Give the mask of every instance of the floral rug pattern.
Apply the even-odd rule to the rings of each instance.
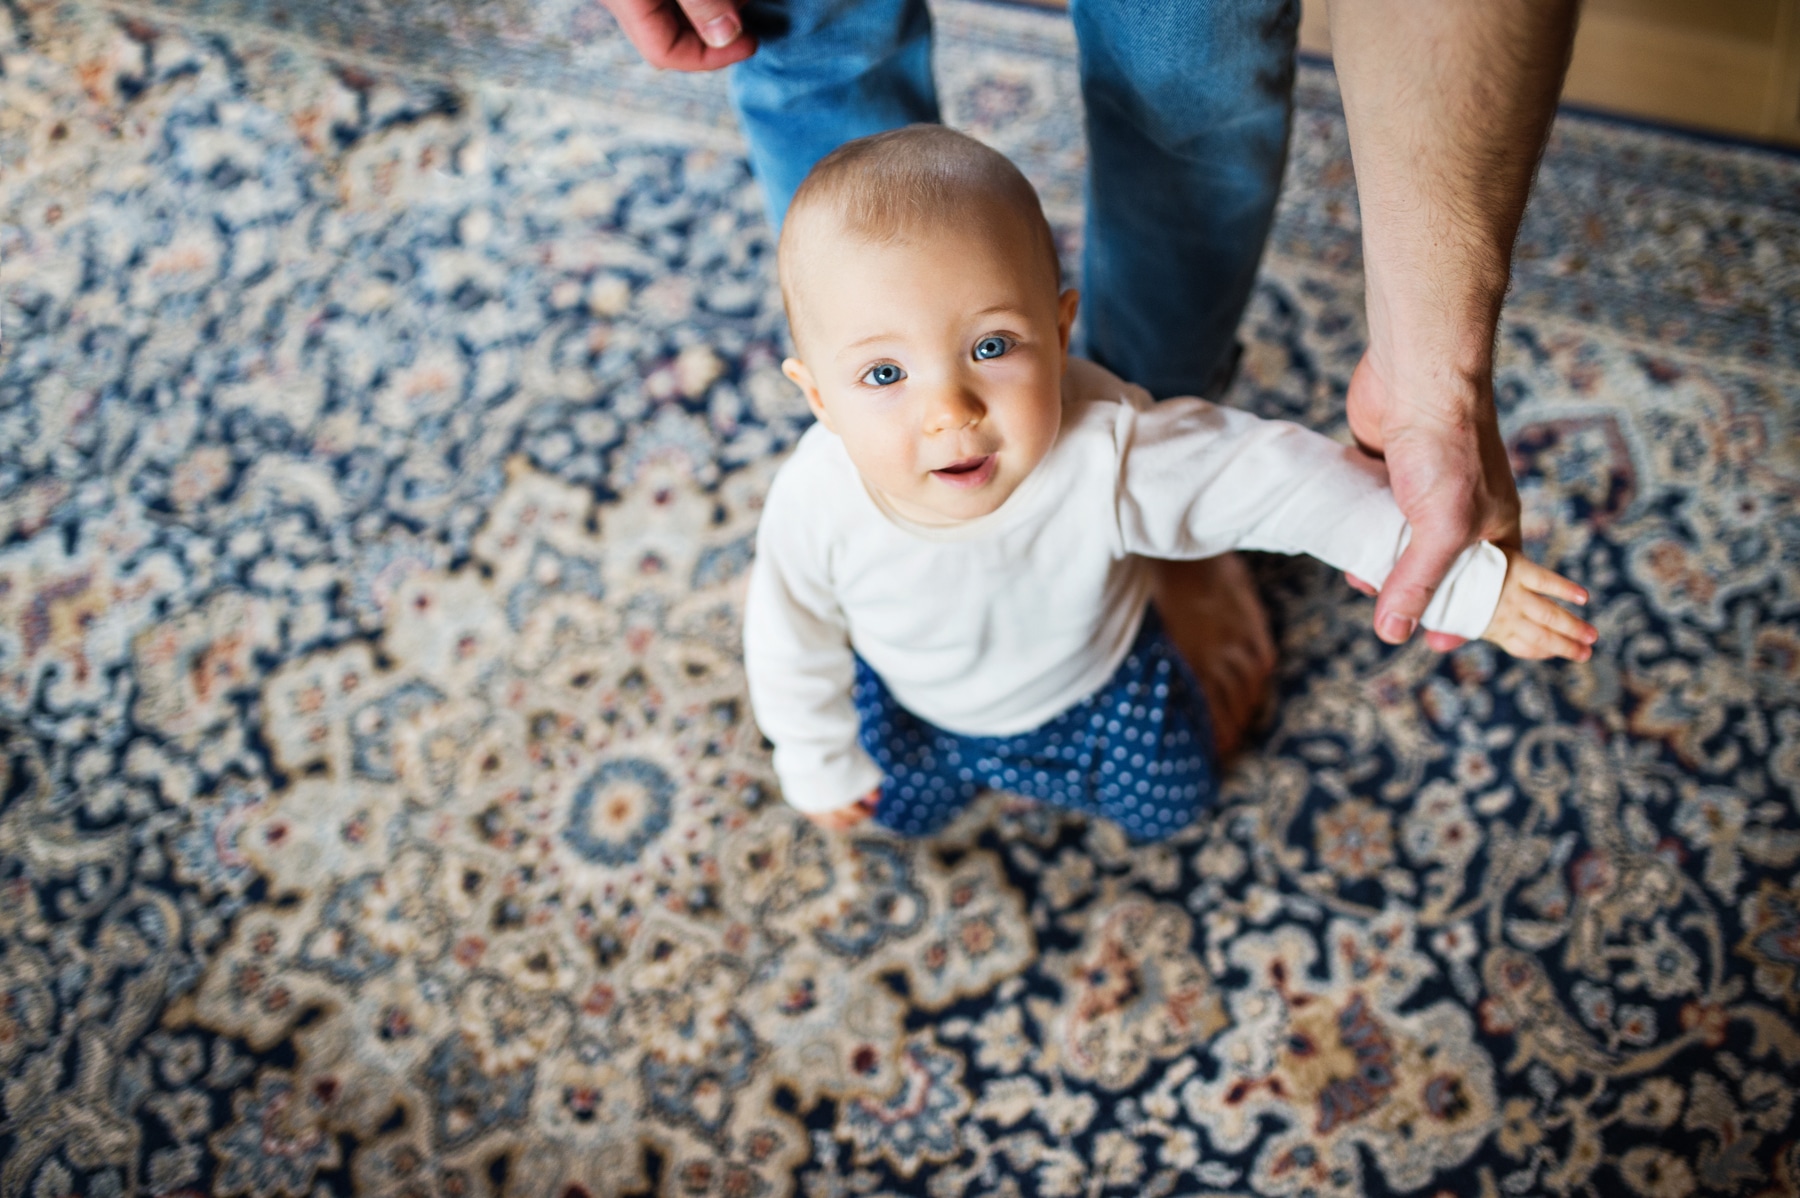
[[[1115,830],[993,795],[935,842],[824,835],[782,805],[743,694],[737,623],[760,497],[807,414],[777,370],[785,339],[759,201],[713,81],[633,72],[597,9],[494,6],[493,77],[531,73],[534,21],[562,22],[538,92],[470,79],[468,55],[408,60],[402,46],[479,44],[451,18],[409,42],[372,19],[338,37],[313,8],[92,7],[10,0],[0,19],[0,1194],[962,1196],[968,1195],[1793,1194],[1800,1185],[1800,507],[1800,161],[1565,116],[1546,158],[1503,334],[1498,393],[1536,554],[1591,588],[1601,647],[1587,666],[1518,664],[1477,645],[1445,657],[1375,641],[1366,602],[1312,563],[1258,560],[1282,643],[1281,706],[1210,816],[1170,845],[1131,849]],[[1251,313],[1235,403],[1335,430],[1362,336],[1356,209],[1342,119],[1329,71],[1303,68],[1288,191]],[[1081,152],[1068,28],[1045,13],[949,3],[938,9],[948,116],[1013,153],[1039,185],[1072,262],[1079,234]]]

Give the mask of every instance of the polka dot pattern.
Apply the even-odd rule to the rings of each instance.
[[[966,736],[940,729],[902,707],[873,670],[858,656],[852,697],[861,722],[860,741],[885,775],[875,820],[904,835],[928,837],[944,827],[983,790],[1000,790],[1115,821],[1136,841],[1160,841],[1189,824],[1212,799],[1216,788],[1213,735],[1205,699],[1189,668],[1170,641],[1154,609],[1147,609],[1138,636],[1115,674],[1100,689],[1035,730],[1007,737]]]

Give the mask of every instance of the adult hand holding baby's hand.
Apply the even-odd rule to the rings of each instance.
[[[601,0],[620,24],[623,32],[646,61],[659,68],[693,72],[718,70],[749,57],[756,49],[755,39],[745,33],[735,0]]]
[[[1345,403],[1351,431],[1362,449],[1385,458],[1393,496],[1412,529],[1412,538],[1380,592],[1375,613],[1375,630],[1382,639],[1395,645],[1408,639],[1448,569],[1463,550],[1481,538],[1505,548],[1519,544],[1519,501],[1492,404],[1491,377],[1476,386],[1472,380],[1427,379],[1399,381],[1384,376],[1400,372],[1385,361],[1379,366],[1373,350],[1365,353],[1353,374]],[[1427,632],[1427,643],[1439,651],[1457,648],[1463,639],[1446,633]],[[1365,582],[1357,589],[1373,594]]]
[[[807,818],[820,827],[832,831],[844,831],[856,826],[873,815],[879,801],[880,791],[876,788],[849,805],[826,812],[808,814]]]
[[[1516,548],[1505,547],[1508,565],[1500,600],[1483,638],[1515,657],[1533,659],[1560,657],[1576,661],[1587,661],[1598,638],[1597,629],[1551,600],[1556,599],[1585,605],[1589,595],[1581,586],[1529,560]]]

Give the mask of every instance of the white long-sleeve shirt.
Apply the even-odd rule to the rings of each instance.
[[[854,648],[909,711],[944,729],[968,735],[1013,735],[1039,726],[1099,688],[1115,671],[1136,635],[1150,589],[1143,558],[1198,559],[1238,549],[1308,554],[1381,586],[1411,535],[1379,462],[1303,427],[1188,398],[1156,402],[1095,364],[1072,358],[1064,380],[1063,428],[1049,453],[996,512],[952,527],[926,527],[901,518],[871,496],[837,436],[820,424],[807,431],[773,482],[761,520],[745,615],[746,670],[755,718],[774,746],[774,764],[786,799],[804,812],[842,808],[881,783],[881,771],[858,743],[859,722],[851,699]],[[1500,550],[1483,541],[1458,557],[1423,616],[1423,626],[1473,639],[1482,635],[1497,605],[1507,563]]]

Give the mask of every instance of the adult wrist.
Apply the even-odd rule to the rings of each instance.
[[[1494,412],[1492,377],[1494,355],[1492,329],[1484,336],[1470,335],[1469,331],[1430,326],[1371,331],[1369,353],[1373,369],[1397,399],[1430,395],[1433,409],[1441,412],[1448,422],[1472,424],[1489,418]]]
[[[1371,349],[1378,362],[1393,368],[1382,372],[1392,378],[1426,363],[1440,385],[1453,385],[1459,380],[1469,380],[1478,392],[1486,393],[1491,379],[1496,331],[1510,276],[1504,254],[1495,262],[1477,263],[1451,249],[1437,249],[1416,266],[1383,269],[1373,246],[1366,247],[1366,303]]]

